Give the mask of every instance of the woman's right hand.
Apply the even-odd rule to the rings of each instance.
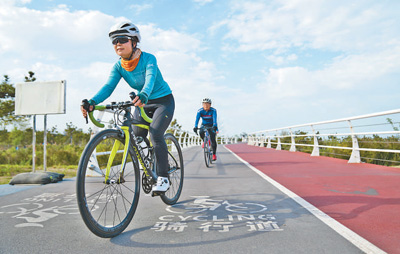
[[[94,105],[91,105],[87,99],[83,99],[85,100],[82,100],[81,109],[82,114],[84,118],[87,118],[88,113],[88,109],[90,113],[91,112],[94,110]]]
[[[83,108],[85,107],[81,106],[81,111],[84,118],[86,118],[88,114],[87,110]],[[89,108],[90,108],[90,112],[93,111],[94,106],[91,105]]]

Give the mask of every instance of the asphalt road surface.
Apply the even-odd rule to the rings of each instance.
[[[75,192],[75,179],[66,179],[62,182],[39,186],[0,186],[0,253],[178,253],[345,253],[362,253],[362,251],[318,219],[308,211],[253,171],[220,144],[218,148],[218,159],[209,169],[205,166],[202,150],[198,147],[184,149],[185,175],[183,191],[179,202],[171,207],[164,204],[159,197],[151,197],[141,192],[138,208],[130,225],[121,235],[111,239],[98,238],[87,229],[80,216],[77,206]]]

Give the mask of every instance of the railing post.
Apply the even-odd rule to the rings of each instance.
[[[311,154],[311,156],[317,156],[321,155],[319,153],[319,147],[318,140],[314,127],[313,129],[313,125],[311,125],[311,130],[312,128],[314,142],[313,146],[313,150]]]
[[[261,135],[260,140],[259,146],[262,147],[264,147],[265,140],[265,136],[263,135]]]
[[[348,124],[349,124],[352,135],[352,152],[349,160],[348,163],[360,163],[361,161],[360,152],[357,138],[354,134],[354,131],[350,120],[348,120]]]
[[[182,137],[184,133],[183,131],[180,135],[179,140],[179,142],[182,148],[184,148],[184,143],[182,139]]]
[[[267,141],[267,148],[272,148],[271,142],[271,138],[272,137],[268,136]]]
[[[281,150],[281,143],[280,136],[277,135],[277,144],[278,142],[276,149],[277,150]]]
[[[253,135],[250,136],[249,134],[248,139],[248,144],[250,145],[254,145],[254,139]]]
[[[293,133],[291,129],[288,130],[290,130],[291,140],[291,146],[289,150],[289,151],[294,152],[296,151],[295,140],[294,135],[293,137]]]

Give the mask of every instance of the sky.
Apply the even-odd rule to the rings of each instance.
[[[0,76],[8,75],[12,84],[23,82],[29,71],[33,71],[38,81],[67,80],[66,115],[49,115],[47,126],[63,130],[69,122],[86,131],[90,126],[85,123],[79,109],[82,99],[90,99],[106,82],[112,67],[118,58],[108,37],[110,26],[127,19],[139,27],[142,39],[139,48],[156,56],[161,73],[173,92],[176,104],[174,117],[184,130],[193,130],[197,110],[201,107],[201,100],[206,97],[212,98],[212,107],[217,109],[220,135],[231,136],[263,130],[362,115],[400,108],[400,1],[390,0],[244,0],[121,0],[117,1],[99,0],[94,1],[68,0],[0,0]],[[128,100],[128,94],[132,89],[122,80],[114,92],[105,102]],[[38,129],[42,127],[43,116],[38,116]]]

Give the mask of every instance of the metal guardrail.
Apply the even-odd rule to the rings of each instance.
[[[358,136],[378,136],[400,135],[399,128],[394,126],[393,121],[389,121],[387,117],[382,124],[382,117],[392,116],[400,118],[400,109],[393,110],[370,114],[321,122],[310,123],[274,129],[264,130],[248,134],[247,141],[249,145],[265,146],[272,149],[272,145],[276,145],[276,150],[281,150],[284,144],[290,146],[289,151],[295,152],[299,146],[309,147],[313,148],[311,156],[320,156],[320,148],[326,148],[351,150],[351,154],[348,163],[361,163],[360,151],[391,153],[400,153],[399,149],[377,149],[360,147]],[[337,136],[347,137],[351,137],[352,146],[340,146],[322,145],[319,143],[328,137],[339,137]],[[296,138],[312,138],[311,144],[306,144],[296,143]],[[385,126],[390,126],[393,130],[381,130]],[[290,139],[290,143],[282,142],[282,139]],[[337,126],[344,123],[347,124],[347,127]],[[347,132],[337,132],[343,129],[347,129]],[[305,131],[297,130],[297,135],[295,129],[305,129]],[[397,140],[400,140],[399,136],[397,136]],[[358,131],[355,129],[363,129]],[[312,133],[308,134],[309,130]],[[359,122],[364,121],[364,123]]]

